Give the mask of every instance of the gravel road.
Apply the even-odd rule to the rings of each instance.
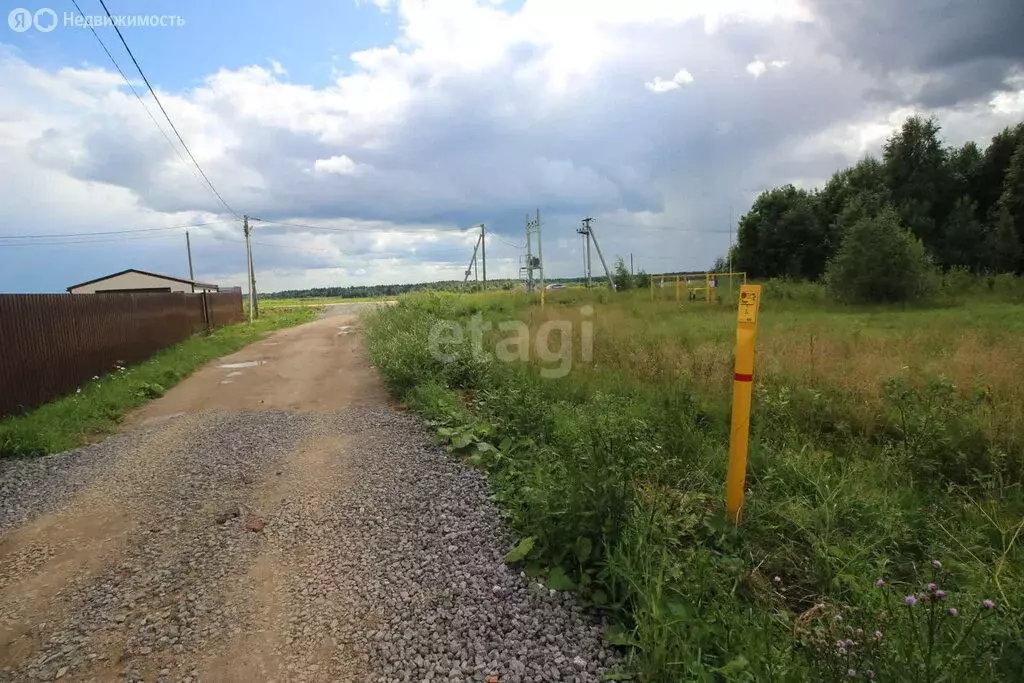
[[[100,444],[34,461],[0,462],[0,681],[487,681],[598,681],[617,658],[601,641],[602,626],[576,608],[571,596],[539,589],[501,559],[513,543],[489,499],[483,478],[434,447],[418,419],[389,406],[354,334],[341,333],[338,317],[285,332],[220,364],[235,366],[261,354],[282,362],[246,367],[255,377],[222,386],[229,369],[213,364],[128,421],[131,427]],[[296,407],[294,380],[305,378],[310,369],[287,371],[285,359],[297,354],[322,364],[321,373],[338,373],[344,386],[331,396],[310,397],[311,411]],[[223,404],[266,405],[277,389],[290,408],[219,410],[210,406],[212,387],[245,395],[224,396]]]

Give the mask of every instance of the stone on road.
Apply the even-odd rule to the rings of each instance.
[[[334,316],[282,332],[207,366],[164,396],[132,415],[121,432],[103,443],[33,461],[0,461],[0,681],[488,681],[599,681],[616,656],[602,643],[601,625],[575,607],[572,596],[537,588],[501,559],[513,543],[487,496],[484,478],[435,448],[417,419],[393,407],[363,350],[356,317]]]

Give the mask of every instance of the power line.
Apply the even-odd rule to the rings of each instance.
[[[328,231],[333,232],[354,232],[386,234],[417,233],[430,232],[433,228],[404,228],[388,230],[389,229],[362,227],[343,227],[321,226],[284,221],[266,219],[255,217],[251,217],[251,221],[256,221],[270,225],[281,226],[303,229]],[[463,234],[464,231],[449,230],[448,232]]]
[[[198,163],[163,106],[154,89],[148,80],[131,50],[128,46],[118,26],[106,5],[104,0],[99,0],[121,42],[160,109],[175,135],[212,192],[226,209],[235,217],[240,217],[223,198],[213,185]]]
[[[118,235],[124,234],[175,230],[201,227],[210,225],[228,223],[233,221],[225,220],[220,220],[194,224],[190,224],[174,226],[151,228],[141,228],[112,231],[84,232],[80,233],[54,233],[11,235],[0,235],[0,240],[26,239],[47,238],[69,238],[93,236]]]
[[[304,247],[282,244],[255,241],[251,241],[251,244],[281,249],[301,251],[311,252],[334,253],[335,250]],[[215,236],[212,238],[220,241],[238,243],[246,243],[242,240]]]
[[[663,230],[681,233],[729,234],[727,230],[699,228],[682,228],[678,226],[659,224],[654,225],[603,218],[602,222],[606,224],[618,227],[627,227],[636,229],[651,230]]]
[[[491,237],[508,246],[521,250],[526,248],[526,244],[515,244],[503,239],[492,232]]]
[[[195,168],[189,165],[182,155],[180,150],[172,141],[150,110],[133,84],[123,71],[90,22],[87,25],[92,34],[108,57],[145,111],[149,117],[183,165],[187,167],[191,170],[194,177],[202,183],[202,179],[196,172]],[[85,15],[76,0],[71,0],[78,11],[80,15]]]
[[[128,241],[153,240],[157,239],[178,238],[178,235],[159,234],[161,235],[141,235],[122,237],[101,237],[97,239],[83,238],[85,239],[68,239],[64,240],[52,239],[45,241],[11,242],[2,243],[4,248],[15,247],[30,247],[53,246],[76,245],[83,245],[115,242],[120,243]]]

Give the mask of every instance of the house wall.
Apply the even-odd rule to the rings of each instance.
[[[78,294],[95,293],[106,290],[141,290],[152,289],[162,291],[192,293],[192,286],[185,283],[134,272],[129,272],[72,289],[71,294]],[[195,292],[201,292],[201,288],[197,286]]]

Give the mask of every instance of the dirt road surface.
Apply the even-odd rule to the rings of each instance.
[[[597,681],[616,657],[602,645],[600,626],[579,612],[570,597],[534,586],[501,559],[512,543],[479,475],[432,447],[421,424],[395,407],[366,356],[353,308],[336,308],[319,321],[280,332],[205,367],[159,399],[130,415],[120,433],[100,444],[34,461],[0,462],[0,681],[487,681]]]

